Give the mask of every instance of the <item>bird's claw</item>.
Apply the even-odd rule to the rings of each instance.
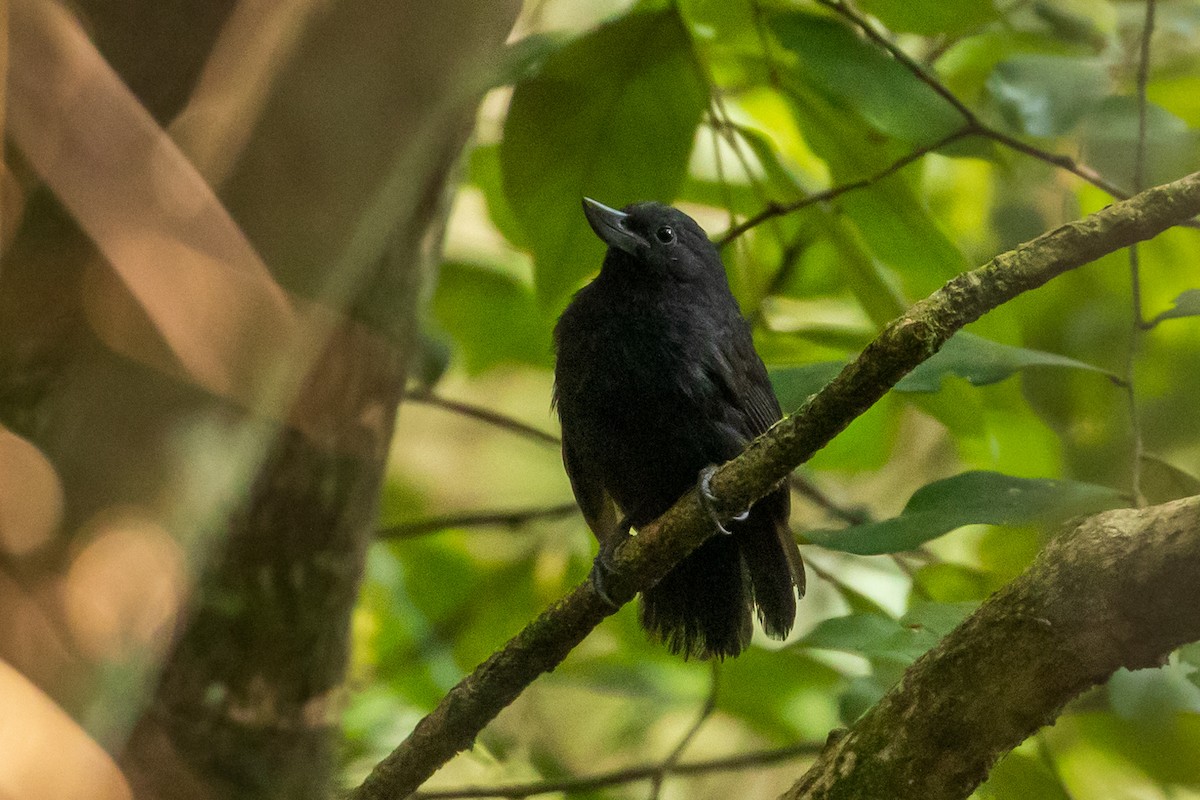
[[[590,581],[594,589],[601,599],[613,609],[619,609],[621,604],[613,600],[608,588],[611,580],[617,571],[614,565],[617,551],[630,535],[632,530],[632,524],[628,517],[622,519],[617,523],[615,535],[602,541],[589,576]]]
[[[720,534],[728,535],[732,533],[721,521],[715,510],[714,505],[716,498],[711,489],[711,480],[717,469],[717,465],[710,465],[700,470],[697,488],[701,504],[709,515]],[[746,510],[732,517],[731,521],[740,522],[746,520],[750,512]]]
[[[615,610],[620,608],[620,604],[613,600],[608,590],[609,583],[615,572],[602,548],[593,563],[593,567],[589,575],[589,579],[597,595],[609,606]]]

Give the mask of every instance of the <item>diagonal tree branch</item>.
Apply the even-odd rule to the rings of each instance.
[[[719,468],[711,478],[718,512],[727,519],[762,497],[887,392],[901,377],[935,352],[960,328],[1014,297],[1101,256],[1152,236],[1200,212],[1200,172],[1158,187],[1056,229],[955,278],[893,322],[824,389],[750,445],[742,455]],[[552,670],[602,619],[615,611],[586,580],[534,621],[456,686],[397,749],[382,761],[351,795],[356,800],[406,797],[456,753],[470,746],[479,731],[543,672]],[[712,521],[692,490],[661,517],[629,539],[615,557],[616,572],[605,585],[618,605],[631,600],[636,592],[653,585],[678,561],[712,534]]]
[[[814,766],[783,796],[787,800],[828,800],[872,797],[908,800],[960,800],[969,796],[998,758],[1056,717],[1065,703],[1121,668],[1153,667],[1177,646],[1200,639],[1200,615],[1195,608],[1195,587],[1200,579],[1200,496],[1143,509],[1120,509],[1088,518],[1050,543],[1027,571],[995,595],[908,670],[897,685],[848,731],[830,740]]]

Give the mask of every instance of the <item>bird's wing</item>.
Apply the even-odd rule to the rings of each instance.
[[[599,541],[603,545],[613,543],[618,535],[618,520],[615,505],[605,488],[599,472],[591,462],[581,457],[571,445],[570,438],[564,431],[562,452],[565,469],[570,480],[574,495],[586,521]]]
[[[781,418],[781,409],[764,365],[754,348],[748,328],[743,325],[724,341],[728,349],[724,357],[716,360],[714,365],[709,368],[710,378],[718,386],[723,400],[730,410],[736,410],[740,423],[736,426],[747,441],[765,432]]]

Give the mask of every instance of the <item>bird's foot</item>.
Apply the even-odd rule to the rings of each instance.
[[[613,600],[608,588],[613,577],[617,573],[615,562],[617,550],[630,534],[632,526],[628,518],[624,518],[617,524],[617,535],[606,542],[602,542],[590,573],[589,578],[597,594],[613,609],[618,609],[621,604]]]
[[[709,465],[700,471],[698,480],[697,489],[701,504],[709,515],[720,534],[730,535],[731,531],[722,523],[714,508],[716,498],[711,490],[711,480],[718,467],[714,465]],[[746,510],[732,517],[731,521],[740,522],[748,518],[750,512]]]
[[[596,594],[610,607],[615,610],[620,608],[620,604],[612,599],[608,588],[615,572],[610,565],[606,563],[603,557],[599,554],[594,561],[592,569],[589,575],[589,579]]]

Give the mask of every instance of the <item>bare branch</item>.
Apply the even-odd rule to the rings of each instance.
[[[425,389],[408,390],[404,396],[405,400],[429,405],[472,418],[529,439],[557,447],[561,445],[561,440],[556,436],[504,414],[466,402],[449,399]]]
[[[450,528],[493,527],[517,527],[536,520],[555,519],[577,513],[578,507],[574,501],[550,506],[509,511],[493,511],[446,515],[397,524],[381,529],[376,535],[376,539],[389,540],[414,538]]]

